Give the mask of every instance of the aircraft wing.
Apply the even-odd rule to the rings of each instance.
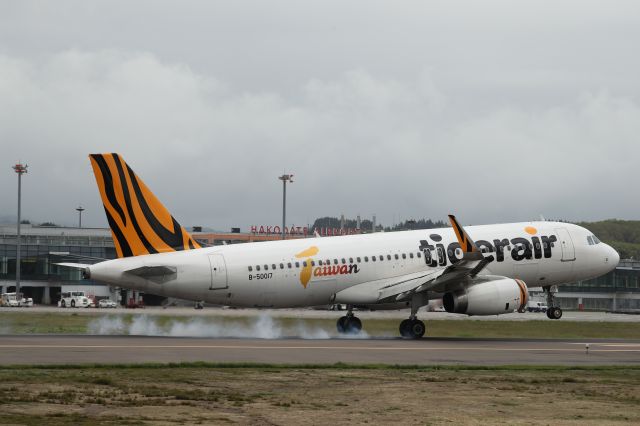
[[[415,294],[427,291],[444,292],[463,286],[474,278],[490,261],[485,258],[477,246],[458,222],[453,215],[448,215],[457,237],[463,253],[463,259],[443,269],[404,275],[390,279],[374,281],[348,288],[336,294],[336,302],[360,303],[365,304],[402,302],[410,299]]]

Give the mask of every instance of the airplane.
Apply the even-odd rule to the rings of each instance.
[[[61,263],[60,265],[81,269],[85,278],[157,295],[236,307],[271,308],[312,307],[333,304],[347,304],[347,313],[336,321],[339,333],[358,333],[362,328],[362,322],[353,312],[354,308],[385,309],[409,308],[410,315],[399,324],[400,336],[419,340],[425,333],[425,324],[417,318],[419,308],[428,304],[429,300],[442,298],[446,312],[470,315],[499,315],[525,310],[528,299],[528,288],[541,287],[547,296],[547,318],[560,319],[563,313],[554,296],[558,285],[597,277],[615,269],[619,260],[619,254],[585,228],[569,223],[548,221],[472,226],[464,228],[453,215],[449,215],[450,228],[298,239],[203,247],[178,222],[117,153],[89,155],[111,232],[118,258],[94,264]]]

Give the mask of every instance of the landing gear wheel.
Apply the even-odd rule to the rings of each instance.
[[[338,319],[337,324],[337,332],[345,334],[358,334],[362,328],[362,324],[360,319],[354,316],[343,316]]]
[[[71,303],[71,307],[74,308],[75,308],[76,304],[75,305],[75,300],[72,300]]]
[[[337,329],[337,331],[340,333],[345,333],[347,329],[346,324],[348,320],[349,319],[345,316],[341,316],[337,321],[337,325],[336,323]]]
[[[362,324],[360,319],[354,316],[354,317],[349,318],[347,329],[347,332],[353,334],[357,334],[361,331],[362,327]]]
[[[405,338],[416,339],[422,338],[424,336],[426,329],[425,325],[422,321],[415,319],[406,319],[401,322],[399,328],[401,336]]]
[[[404,319],[406,320],[401,321],[399,328],[400,333],[402,337],[409,337],[411,322],[412,321],[408,319]]]
[[[416,319],[416,320],[411,321],[410,332],[411,336],[410,337],[414,339],[419,339],[423,337],[425,333],[426,329],[425,324],[421,321]]]
[[[552,320],[553,319],[557,320],[561,318],[563,313],[561,308],[559,307],[553,307],[548,310],[548,312],[550,312],[549,316]]]

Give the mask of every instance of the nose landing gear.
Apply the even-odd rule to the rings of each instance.
[[[562,310],[556,303],[555,293],[557,292],[557,286],[544,286],[543,290],[546,295],[547,303],[548,308],[547,309],[546,314],[549,319],[557,320],[561,318],[563,313]]]

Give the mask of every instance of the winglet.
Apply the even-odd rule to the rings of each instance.
[[[454,230],[463,253],[479,252],[480,251],[473,240],[469,236],[456,219],[454,215],[448,215],[450,221]]]

